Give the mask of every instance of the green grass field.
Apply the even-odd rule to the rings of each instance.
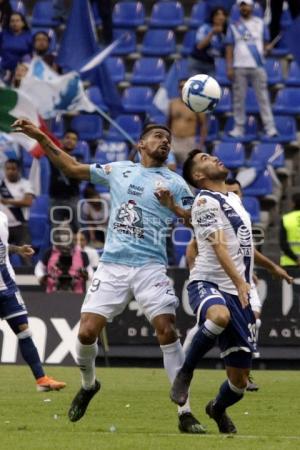
[[[240,432],[234,437],[221,436],[217,431],[216,424],[205,415],[204,406],[213,397],[224,377],[224,372],[208,370],[198,371],[194,378],[192,389],[192,401],[193,411],[200,421],[207,426],[208,435],[186,435],[178,433],[176,408],[168,398],[169,386],[164,371],[159,369],[96,369],[102,384],[102,390],[93,400],[84,418],[75,424],[69,422],[66,414],[70,403],[79,386],[79,371],[75,368],[48,368],[48,373],[69,383],[67,388],[60,392],[37,393],[27,367],[2,366],[0,373],[0,450],[11,450],[70,450],[100,449],[105,450],[160,450],[229,449],[233,450],[300,449],[300,428],[299,424],[300,412],[300,374],[295,371],[257,371],[254,377],[261,387],[259,392],[246,394],[242,402],[231,408],[230,413]]]

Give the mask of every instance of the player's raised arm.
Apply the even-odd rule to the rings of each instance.
[[[42,131],[30,121],[26,119],[17,119],[12,126],[12,129],[16,132],[21,132],[29,137],[38,141],[53,164],[63,172],[67,176],[71,178],[76,178],[82,180],[90,180],[90,165],[79,163],[73,158],[62,150]]]

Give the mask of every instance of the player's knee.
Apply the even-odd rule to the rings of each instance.
[[[216,305],[213,307],[209,308],[208,315],[207,313],[207,318],[211,320],[217,325],[221,327],[226,328],[230,320],[230,313],[227,307],[223,306]]]
[[[248,382],[248,372],[242,371],[237,371],[233,373],[232,373],[229,378],[231,383],[236,387],[240,389],[246,389]]]
[[[93,344],[98,337],[98,333],[92,323],[85,323],[84,326],[81,326],[78,334],[78,338],[81,343],[85,345],[88,345]]]
[[[156,332],[158,340],[160,344],[165,345],[173,342],[177,339],[177,335],[176,330],[174,324],[170,323],[165,323],[167,324],[161,325],[162,326],[156,328]]]

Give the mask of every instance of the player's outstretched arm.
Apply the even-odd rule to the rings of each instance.
[[[239,299],[244,309],[249,303],[249,298],[250,286],[239,273],[236,268],[234,263],[228,251],[226,242],[223,230],[218,230],[218,231],[211,233],[208,238],[212,246],[221,265],[226,273],[230,278],[236,287],[237,288]]]
[[[79,163],[73,158],[65,152],[63,151],[43,132],[30,121],[26,119],[17,119],[12,126],[13,131],[17,132],[21,132],[30,137],[38,141],[53,164],[63,172],[66,176],[83,180],[90,180],[90,172],[89,165]]]
[[[10,253],[16,253],[20,255],[25,257],[29,257],[33,255],[35,252],[33,248],[29,245],[25,244],[21,246],[18,246],[10,244],[8,249]]]
[[[276,264],[270,259],[255,249],[254,251],[254,255],[255,263],[261,267],[265,268],[267,270],[273,275],[278,278],[280,278],[285,280],[290,284],[294,283],[293,282],[293,277],[292,277],[287,273],[285,269]]]

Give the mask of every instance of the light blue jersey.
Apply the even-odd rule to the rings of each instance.
[[[111,199],[111,212],[104,250],[101,261],[134,266],[141,266],[151,262],[167,265],[166,244],[166,238],[169,225],[173,222],[174,214],[167,208],[162,206],[154,194],[158,188],[166,188],[172,192],[175,202],[183,208],[190,209],[193,202],[193,195],[184,180],[178,175],[165,167],[147,168],[140,164],[127,161],[123,161],[104,165],[94,164],[90,166],[90,178],[92,183],[105,185],[110,187]]]

